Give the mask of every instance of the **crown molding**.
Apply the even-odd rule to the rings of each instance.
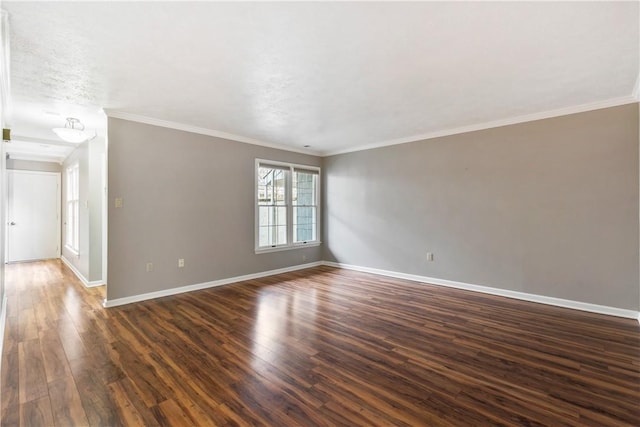
[[[111,109],[103,109],[108,117],[141,123],[187,132],[215,137],[238,142],[261,146],[280,150],[318,156],[321,154],[318,151],[293,147],[282,144],[272,143],[259,140],[235,134],[228,133],[211,129],[199,127],[181,123],[158,119],[140,115],[123,112]]]
[[[633,95],[569,107],[513,117],[487,122],[452,128],[413,136],[390,140],[354,147],[348,149],[324,152],[319,153],[324,157],[360,151],[413,142],[465,133],[499,127],[545,119],[618,106],[634,103],[638,101],[638,84],[636,81],[636,87],[635,94]]]
[[[379,142],[348,148],[343,150],[327,151],[300,149],[282,144],[271,143],[243,136],[210,129],[123,112],[111,109],[104,109],[105,114],[109,117],[204,135],[255,145],[292,152],[324,157],[408,143],[482,130],[551,118],[629,104],[639,102],[640,98],[639,90],[640,78],[639,74],[632,95],[612,99],[524,115],[497,120],[441,130],[433,132]]]
[[[60,139],[51,139],[32,137],[25,135],[20,134],[16,134],[11,136],[11,142],[23,142],[44,144],[77,148],[82,144],[66,142]]]
[[[30,154],[15,152],[6,153],[9,159],[14,160],[31,161],[46,162],[62,164],[64,162],[64,158],[61,156],[44,155],[34,154]]]

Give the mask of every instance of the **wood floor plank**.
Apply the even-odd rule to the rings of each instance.
[[[43,358],[44,366],[46,374],[47,382],[51,383],[57,380],[68,378],[71,374],[66,355],[63,348],[56,329],[45,329],[40,331],[39,336]]]
[[[89,362],[83,359],[77,359],[69,362],[79,395],[87,418],[90,426],[94,427],[109,426],[119,426],[124,425],[118,414],[118,407],[114,397],[108,387],[108,383],[104,382],[104,377],[100,373],[96,373]]]
[[[18,348],[19,366],[19,389],[20,403],[22,404],[48,396],[47,382],[42,353],[39,340],[35,339],[20,343]]]
[[[50,427],[54,425],[50,402],[48,396],[47,396],[27,402],[21,405],[20,414],[20,425],[38,427]]]
[[[85,426],[89,424],[73,377],[69,376],[50,383],[48,386],[53,418],[57,427],[64,427]]]
[[[120,419],[125,426],[155,427],[160,425],[150,409],[143,404],[135,404],[130,397],[134,396],[134,400],[140,400],[135,393],[133,386],[127,379],[114,382],[108,386],[112,394]]]
[[[7,265],[8,314],[2,361],[2,425],[177,426],[313,425],[318,426],[490,426],[640,426],[640,325],[635,321],[327,267],[320,267],[109,309],[102,308],[104,288],[85,288],[65,265],[52,261]]]
[[[34,309],[32,307],[20,310],[18,318],[20,319],[19,325],[19,342],[21,342],[38,339],[38,328],[37,321],[35,315]]]
[[[138,355],[129,347],[120,343],[114,343],[113,346],[118,358],[119,365],[123,371],[131,380],[133,385],[142,399],[148,407],[154,406],[166,400],[172,396],[172,391],[163,381],[165,377],[160,373],[150,364],[145,361],[142,355]]]
[[[4,419],[12,407],[17,411],[19,410],[20,399],[19,392],[20,388],[19,371],[19,351],[17,346],[12,352],[4,352],[2,360],[2,376],[1,374],[2,381],[0,393],[1,398],[2,418]],[[1,426],[6,424],[0,423]],[[18,412],[16,412],[15,417]]]
[[[4,427],[17,427],[21,426],[20,415],[20,403],[8,406],[6,409],[3,409],[2,417],[0,421],[0,425]]]
[[[173,400],[167,400],[151,408],[157,418],[162,426],[199,425],[194,423],[194,420],[189,417]]]

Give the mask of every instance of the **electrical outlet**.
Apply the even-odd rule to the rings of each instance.
[[[121,198],[115,198],[115,208],[122,208],[123,206],[123,199]]]
[[[307,260],[307,259],[306,255],[302,255],[302,260],[303,262]]]
[[[179,268],[183,268],[185,264],[184,263],[184,259],[180,258],[182,259],[178,259],[178,266]]]
[[[149,262],[150,263],[146,263],[146,271],[149,272],[153,271],[153,263]]]
[[[426,257],[427,261],[433,261],[434,259],[434,254],[430,252],[427,252]]]

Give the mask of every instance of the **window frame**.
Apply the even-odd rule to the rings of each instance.
[[[256,254],[273,252],[318,246],[322,243],[320,239],[321,234],[321,167],[298,164],[256,158],[254,170],[254,249]],[[264,166],[273,166],[279,168],[286,168],[285,179],[285,203],[287,215],[286,229],[287,244],[265,246],[259,246],[259,222],[260,216],[259,212],[258,187],[259,169],[261,165]],[[316,240],[308,241],[293,242],[293,237],[294,233],[293,226],[293,174],[296,169],[317,172],[317,176],[315,192],[316,208],[316,217],[315,232]]]
[[[79,186],[80,182],[79,169],[79,162],[76,162],[66,168],[65,197],[65,247],[75,255],[79,255],[79,224],[80,202]],[[71,236],[71,242],[69,242],[69,232]]]

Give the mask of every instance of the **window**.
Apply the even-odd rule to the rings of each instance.
[[[256,251],[267,251],[293,248],[308,245],[319,245],[319,185],[320,169],[316,167],[298,165],[262,160],[256,160]]]
[[[66,200],[66,219],[65,242],[67,247],[76,253],[80,252],[79,251],[79,167],[78,162],[66,169],[66,186],[65,190]]]

